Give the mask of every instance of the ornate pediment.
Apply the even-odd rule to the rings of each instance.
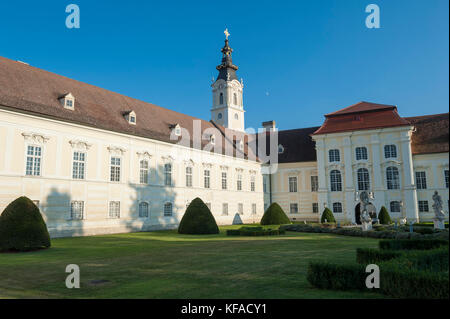
[[[24,135],[25,141],[32,143],[41,144],[47,143],[46,142],[51,138],[39,133],[28,132],[23,132],[22,135],[23,137]]]
[[[137,154],[139,158],[148,159],[152,158],[152,154],[151,156],[150,152],[146,151],[137,151],[136,154]]]
[[[110,153],[114,155],[122,155],[127,151],[123,148],[118,146],[116,146],[110,145],[112,146],[108,146],[107,148]]]
[[[74,148],[82,150],[89,150],[89,148],[93,145],[85,141],[79,140],[70,140],[69,142],[73,149]]]

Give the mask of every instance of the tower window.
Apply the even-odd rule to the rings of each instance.
[[[234,116],[234,117],[237,121],[239,118],[238,114],[236,113]]]
[[[222,119],[222,113],[218,113],[217,117],[219,120]]]
[[[233,95],[233,99],[234,105],[238,105],[237,96],[237,95],[235,92]]]
[[[219,100],[219,104],[222,105],[224,103],[223,94],[224,93],[220,93]]]

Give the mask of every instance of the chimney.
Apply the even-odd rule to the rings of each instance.
[[[265,131],[274,131],[276,130],[275,126],[276,124],[274,120],[270,120],[272,121],[267,121],[262,123],[262,125]]]

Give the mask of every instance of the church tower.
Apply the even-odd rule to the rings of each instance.
[[[222,53],[222,63],[215,68],[219,71],[218,77],[212,85],[213,102],[211,112],[211,119],[224,127],[244,132],[245,128],[243,102],[243,85],[242,80],[238,81],[236,74],[237,66],[232,64],[232,53],[233,49],[229,46],[228,36],[229,38],[229,34],[227,28],[224,32],[226,37],[224,46],[221,51]]]

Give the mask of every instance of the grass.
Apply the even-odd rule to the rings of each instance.
[[[219,235],[180,235],[173,231],[146,232],[85,237],[53,239],[51,249],[22,253],[0,253],[0,298],[209,298],[382,298],[383,296],[372,292],[332,291],[313,288],[306,280],[307,263],[312,260],[326,260],[336,263],[355,262],[357,248],[377,248],[377,239],[321,234],[288,232],[284,235],[271,237],[227,237],[224,231],[241,226],[221,227]],[[66,274],[65,269],[68,264],[80,265],[81,289],[66,289],[65,284]],[[96,280],[107,280],[107,282],[92,284]]]

